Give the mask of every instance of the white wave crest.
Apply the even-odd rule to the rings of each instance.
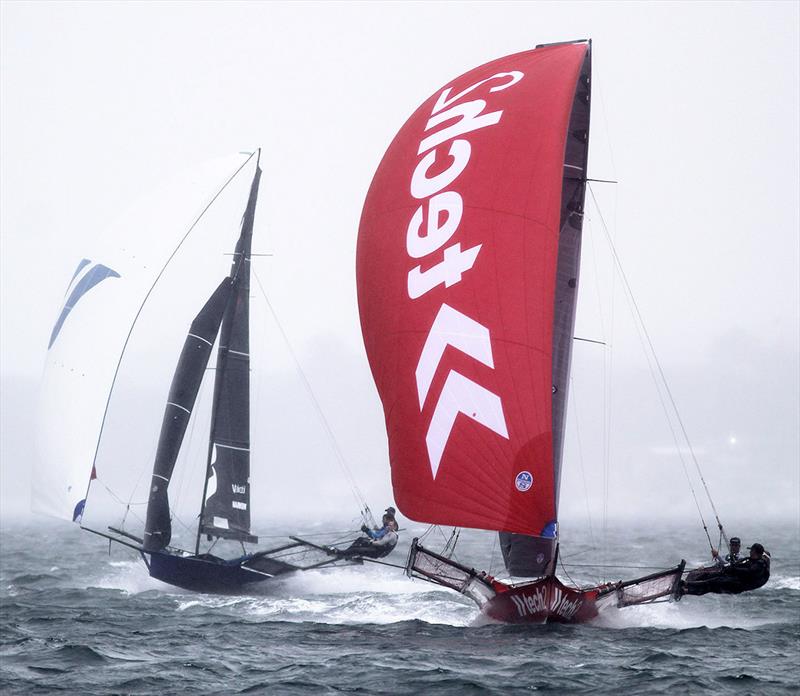
[[[725,627],[749,629],[777,622],[774,618],[767,619],[757,616],[748,615],[738,596],[705,596],[703,597],[685,597],[679,602],[668,602],[627,607],[623,608],[605,607],[593,622],[596,625],[611,628],[626,628],[643,627],[681,630],[700,627],[715,628]]]
[[[145,564],[139,560],[127,560],[123,561],[115,560],[107,562],[106,571],[98,578],[90,583],[94,587],[119,590],[131,595],[156,589],[162,589],[168,586],[150,577]]]
[[[178,610],[183,611],[199,606],[241,613],[251,619],[269,621],[313,622],[335,624],[386,624],[414,620],[420,620],[428,623],[461,626],[470,625],[478,614],[477,608],[470,602],[456,593],[441,589],[420,581],[414,582],[394,571],[373,567],[352,567],[309,571],[286,576],[254,586],[250,595],[233,597],[196,594],[189,598],[184,594],[178,602]]]
[[[795,576],[793,577],[786,577],[775,579],[774,578],[771,584],[774,589],[787,589],[796,591],[800,591],[800,576]]]
[[[437,624],[460,626],[471,625],[480,614],[474,604],[458,594],[422,581],[413,581],[405,577],[399,570],[371,565],[321,569],[291,574],[253,585],[247,595],[226,596],[196,593],[171,586],[150,577],[142,560],[116,560],[108,560],[96,578],[90,581],[90,586],[118,590],[132,595],[155,590],[174,597],[177,611],[186,611],[199,607],[231,612],[251,619],[263,621],[309,621],[333,624],[386,624],[414,620]]]

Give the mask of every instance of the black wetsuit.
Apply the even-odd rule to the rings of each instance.
[[[397,541],[397,534],[391,531],[391,536],[387,535],[386,543],[376,544],[368,537],[360,537],[353,542],[348,548],[341,550],[337,550],[337,555],[341,557],[354,557],[381,558],[389,555],[396,545]]]
[[[761,558],[744,560],[725,567],[715,572],[711,569],[705,569],[706,573],[691,573],[684,584],[683,594],[694,595],[702,595],[708,593],[736,594],[755,589],[764,585],[769,578],[770,570],[770,564],[769,557],[765,555]]]

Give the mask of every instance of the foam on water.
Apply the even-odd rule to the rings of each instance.
[[[526,693],[537,691],[614,696],[621,693],[749,693],[781,696],[796,687],[800,572],[795,559],[796,535],[774,531],[773,577],[764,589],[736,597],[686,597],[680,602],[607,611],[591,626],[487,626],[474,604],[457,593],[405,577],[399,568],[371,565],[321,569],[289,575],[254,585],[247,596],[222,596],[188,592],[151,579],[144,564],[135,554],[113,550],[110,558],[94,539],[56,532],[38,537],[23,530],[2,536],[0,578],[0,682],[7,693],[51,693],[67,685],[80,694],[133,693],[313,693],[352,691],[405,694]],[[464,555],[485,559],[492,552],[465,544]],[[643,564],[659,560],[645,555]]]
[[[593,622],[594,625],[610,628],[647,628],[683,630],[702,627],[711,628],[726,627],[730,628],[751,629],[774,623],[782,623],[786,619],[782,616],[774,617],[752,616],[742,611],[742,596],[723,596],[685,597],[680,602],[667,602],[619,608],[607,606]]]
[[[438,589],[421,582],[412,582],[395,571],[373,567],[348,567],[342,568],[310,571],[294,574],[255,586],[251,595],[229,598],[210,595],[192,595],[190,600],[185,596],[177,603],[180,611],[196,606],[220,608],[233,606],[249,619],[290,621],[296,622],[309,621],[328,624],[387,624],[415,620],[436,624],[459,626],[469,625],[478,613],[477,607],[456,593]]]
[[[416,620],[432,624],[460,627],[486,625],[486,621],[472,602],[454,592],[425,583],[408,579],[397,569],[373,565],[356,566],[322,569],[293,574],[253,586],[250,594],[236,597],[196,594],[173,587],[150,577],[144,564],[138,560],[109,560],[98,578],[90,582],[90,586],[117,590],[133,595],[154,590],[174,597],[178,612],[197,607],[230,609],[249,619],[263,621],[313,622],[327,624],[388,624]],[[702,599],[685,598],[681,601],[618,609],[611,607],[604,608],[593,624],[604,628],[623,629],[645,627],[663,629],[719,628],[723,627],[749,629],[781,621],[782,617],[749,616],[742,612],[741,600],[723,596],[709,596]],[[775,577],[770,584],[773,589],[800,591],[800,576]]]
[[[249,619],[301,622],[306,621],[329,624],[387,624],[415,620],[433,624],[470,626],[480,614],[477,607],[470,601],[458,594],[423,582],[409,580],[397,569],[368,565],[322,569],[292,574],[252,586],[248,595],[226,596],[194,593],[177,588],[150,577],[144,563],[139,560],[108,560],[95,576],[80,586],[118,590],[130,595],[153,591],[174,597],[178,612],[198,607],[234,610]]]
[[[796,591],[800,591],[800,576],[793,577],[785,577],[776,579],[771,584],[774,589],[787,589]]]
[[[101,571],[96,578],[91,578],[86,580],[87,587],[96,587],[123,591],[128,594],[136,594],[156,588],[155,581],[149,576],[146,566],[140,561],[109,561],[106,566],[102,566],[97,570]]]

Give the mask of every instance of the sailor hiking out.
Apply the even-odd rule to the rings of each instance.
[[[381,526],[371,529],[365,524],[360,528],[364,535],[356,539],[348,548],[336,551],[337,556],[349,557],[382,558],[390,554],[397,544],[399,527],[395,517],[395,508],[390,506],[386,509],[382,519]]]
[[[769,554],[760,543],[754,543],[750,548],[749,558],[731,563],[720,568],[706,569],[690,573],[681,585],[681,593],[685,595],[703,595],[709,593],[735,594],[759,588],[765,584],[769,578],[770,570],[770,558]]]

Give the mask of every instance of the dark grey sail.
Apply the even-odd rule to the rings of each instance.
[[[169,544],[171,537],[171,527],[168,494],[168,487],[194,405],[231,293],[231,280],[225,277],[193,321],[186,339],[173,376],[161,428],[153,470],[149,500],[147,509],[143,545],[145,551],[153,552],[162,550]]]
[[[216,370],[216,376],[207,478],[198,536],[204,535],[255,543],[259,540],[250,533],[250,411],[249,302],[251,245],[256,204],[261,170],[257,166],[242,224],[242,231],[236,247],[231,269],[232,297],[222,323]]]
[[[590,43],[581,70],[572,105],[565,150],[562,188],[559,245],[556,278],[553,336],[552,390],[553,458],[556,507],[558,504],[563,447],[566,419],[567,401],[577,298],[585,194],[586,190],[590,109],[591,50]],[[554,574],[557,542],[557,528],[554,520],[551,528],[546,529],[546,536],[539,537],[500,532],[500,544],[506,567],[511,575],[521,577],[537,577]]]

